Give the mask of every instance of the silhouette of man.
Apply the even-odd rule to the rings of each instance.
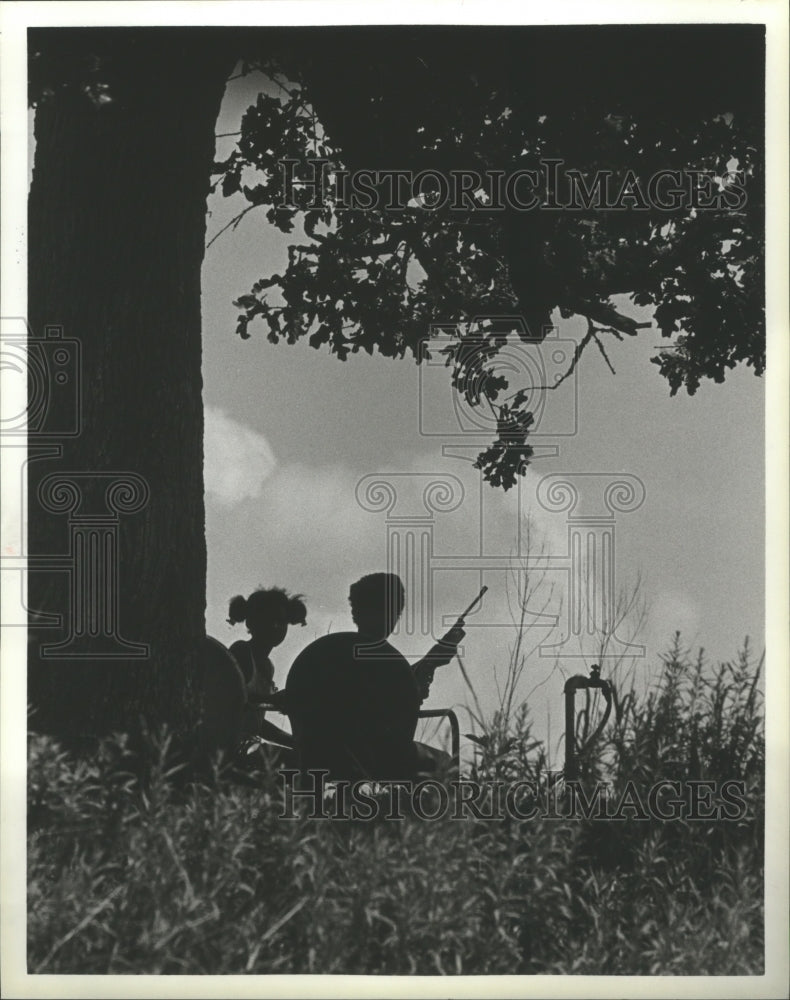
[[[380,573],[363,577],[350,587],[349,600],[357,632],[344,632],[325,635],[305,648],[292,665],[285,687],[285,702],[300,752],[301,770],[328,769],[331,778],[352,780],[363,778],[378,780],[405,779],[415,776],[420,757],[413,741],[420,705],[427,696],[435,668],[450,662],[465,631],[455,626],[413,667],[387,640],[401,615],[405,602],[404,587],[398,575]]]

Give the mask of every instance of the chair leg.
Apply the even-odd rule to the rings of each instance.
[[[422,710],[418,713],[418,718],[447,718],[451,729],[451,753],[455,767],[456,773],[460,774],[460,730],[457,715],[452,709],[445,708]]]

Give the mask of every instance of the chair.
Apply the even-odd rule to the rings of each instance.
[[[418,712],[418,719],[446,719],[450,726],[451,740],[451,755],[454,774],[460,774],[460,731],[458,719],[456,714],[451,708],[424,709]],[[264,733],[247,740],[246,753],[253,753],[260,745],[269,745],[299,750],[296,739],[290,747],[283,741],[278,741]],[[284,692],[279,692],[271,700],[261,703],[261,707],[288,715],[287,706],[285,702]]]
[[[426,709],[418,712],[418,719],[437,718],[446,718],[450,726],[451,736],[451,754],[454,770],[456,774],[460,774],[460,733],[459,724],[457,716],[453,710],[448,708]]]

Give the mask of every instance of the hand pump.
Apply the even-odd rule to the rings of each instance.
[[[580,775],[580,760],[593,745],[605,727],[611,712],[612,704],[612,692],[610,682],[600,678],[600,666],[594,663],[590,670],[590,676],[576,675],[569,678],[564,685],[565,707],[565,763],[564,774],[565,780],[577,780]],[[576,749],[576,727],[575,694],[578,689],[592,689],[601,689],[606,703],[606,707],[602,719],[583,747]]]

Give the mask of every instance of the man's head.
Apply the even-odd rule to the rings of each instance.
[[[389,636],[395,627],[405,605],[405,593],[403,583],[397,575],[384,573],[366,575],[351,586],[349,595],[352,617],[359,632],[376,639],[383,639]]]

